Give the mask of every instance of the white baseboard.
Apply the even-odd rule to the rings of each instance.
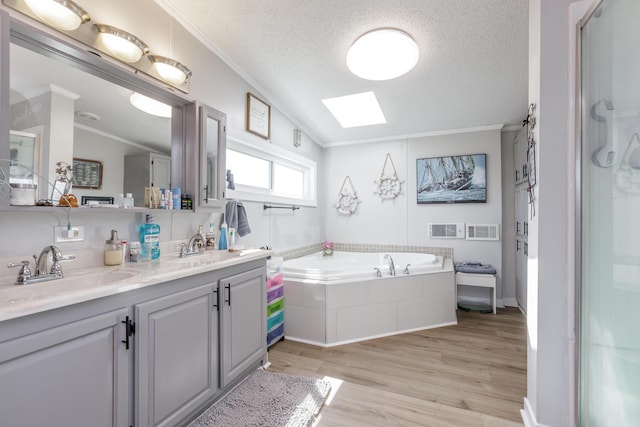
[[[514,298],[504,298],[502,299],[504,306],[513,307],[518,307],[518,304],[516,299]]]
[[[521,414],[523,421],[525,427],[551,427],[544,424],[538,423],[534,412],[528,399],[525,396],[524,401],[524,409],[521,410]]]

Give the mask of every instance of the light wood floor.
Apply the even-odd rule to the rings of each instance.
[[[458,311],[458,325],[411,333],[329,348],[325,348],[284,340],[271,347],[269,353],[270,371],[321,378],[327,377],[335,379],[332,391],[314,427],[341,426],[492,426],[503,427],[522,426],[520,411],[526,391],[526,319],[516,308],[498,309],[498,315]]]

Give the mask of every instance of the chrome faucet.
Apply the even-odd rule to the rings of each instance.
[[[386,254],[384,258],[386,260],[388,260],[390,273],[391,276],[396,276],[395,265],[392,257],[388,254]]]
[[[35,262],[35,271],[33,276],[29,267],[29,261],[26,260],[19,263],[9,263],[6,267],[21,267],[18,277],[15,284],[20,285],[40,282],[63,278],[63,274],[60,261],[75,259],[75,256],[63,256],[59,249],[55,246],[51,245],[45,247],[37,257],[33,255]],[[50,253],[52,258],[52,264],[48,272],[47,265],[47,261]]]
[[[37,258],[34,254],[33,258],[36,259],[35,266],[35,276],[38,276],[48,274],[54,274],[63,277],[61,267],[59,263],[63,258],[63,257],[59,249],[55,246],[46,246],[41,252]],[[47,272],[47,264],[48,256],[51,252],[52,258],[52,264],[50,272]]]
[[[201,234],[197,233],[191,237],[188,243],[183,243],[180,245],[180,250],[179,257],[182,258],[189,256],[196,255],[200,253],[198,243],[204,246],[206,243]]]

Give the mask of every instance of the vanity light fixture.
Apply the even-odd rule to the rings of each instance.
[[[25,0],[26,5],[43,21],[49,25],[58,29],[70,31],[77,29],[81,24],[90,20],[90,17],[87,12],[71,0]]]
[[[136,92],[133,92],[130,98],[130,102],[133,106],[142,111],[146,113],[160,117],[166,118],[170,118],[172,114],[172,107],[166,104]]]
[[[117,58],[128,63],[135,63],[139,61],[143,54],[149,53],[149,48],[144,42],[134,35],[118,28],[112,26],[101,24],[94,24],[94,26],[99,33],[105,47]]]
[[[163,80],[174,85],[178,85],[182,84],[191,76],[192,72],[185,66],[176,60],[162,56],[154,55],[148,55],[149,59],[153,64],[158,73]]]
[[[418,46],[411,36],[405,32],[394,28],[383,28],[370,31],[359,37],[348,50],[346,60],[349,70],[357,76],[367,80],[379,81],[392,79],[406,74],[416,65],[419,58],[419,50]]]

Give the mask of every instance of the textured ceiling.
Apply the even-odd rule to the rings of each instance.
[[[504,123],[517,123],[526,115],[528,86],[528,0],[330,0],[316,1],[294,0],[155,0],[197,37],[204,34],[207,43],[216,47],[223,58],[258,90],[263,98],[286,114],[321,145],[352,141],[365,142],[433,132]],[[377,82],[363,80],[351,74],[345,66],[346,49],[363,33],[381,27],[396,27],[412,35],[420,47],[421,57],[416,67],[406,75],[389,81]],[[374,91],[387,119],[387,124],[357,128],[343,129],[323,105],[320,99],[369,91]]]

